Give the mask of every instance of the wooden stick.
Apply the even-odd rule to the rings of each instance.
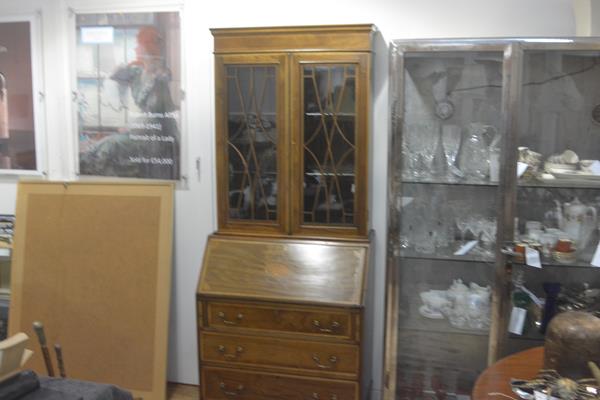
[[[54,345],[55,352],[56,354],[57,362],[59,373],[62,378],[66,378],[66,374],[64,364],[61,345],[57,343],[57,344]]]
[[[54,372],[50,355],[46,343],[46,339],[44,331],[43,324],[36,320],[33,324],[34,331],[35,331],[41,346],[43,356],[46,368],[49,376],[52,377],[54,376]]]

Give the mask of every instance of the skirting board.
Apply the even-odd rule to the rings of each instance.
[[[35,338],[32,323],[37,320],[43,322],[50,349],[56,342],[62,346],[67,376],[74,379],[113,384],[133,392],[134,396],[149,400],[164,400],[166,395],[166,374],[171,268],[173,204],[173,186],[169,183],[143,184],[36,182],[20,182],[18,188],[16,221],[11,281],[11,303],[9,317],[9,329],[11,333],[22,331]],[[36,343],[34,357],[29,365],[38,373],[46,374],[41,351]]]

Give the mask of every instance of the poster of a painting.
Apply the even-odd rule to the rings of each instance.
[[[27,21],[17,21],[13,22],[0,22],[0,171],[27,170],[37,170],[36,153],[32,74],[31,23]]]
[[[144,13],[77,14],[77,104],[79,147],[79,174],[84,175],[176,180],[180,179],[180,111],[181,107],[180,54],[180,21],[178,12],[152,12]]]

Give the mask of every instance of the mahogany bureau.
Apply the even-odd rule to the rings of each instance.
[[[290,238],[266,238],[211,235],[207,243],[197,294],[197,310],[201,398],[205,400],[237,399],[252,400],[359,400],[361,396],[362,325],[363,317],[365,280],[369,256],[369,241],[342,242],[329,240],[325,241]]]

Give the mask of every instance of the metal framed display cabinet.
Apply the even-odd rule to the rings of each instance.
[[[469,396],[475,379],[488,363],[512,352],[543,344],[543,330],[550,314],[579,306],[583,297],[597,305],[600,301],[592,288],[600,287],[600,274],[589,265],[599,240],[597,210],[600,205],[600,164],[592,161],[600,157],[600,40],[542,39],[467,39],[461,40],[393,41],[390,64],[391,122],[387,280],[385,399],[434,397],[444,394],[448,399]],[[528,266],[514,254],[524,245],[541,251],[541,269]],[[508,326],[512,307],[522,308],[526,316],[521,326]],[[558,252],[557,242],[577,250]],[[540,297],[548,299],[545,311],[539,304]]]
[[[370,98],[370,65],[374,27],[370,25],[265,28],[212,29],[215,45],[217,163],[219,210],[219,232],[249,235],[290,235],[309,237],[367,238],[367,171],[368,121]]]

